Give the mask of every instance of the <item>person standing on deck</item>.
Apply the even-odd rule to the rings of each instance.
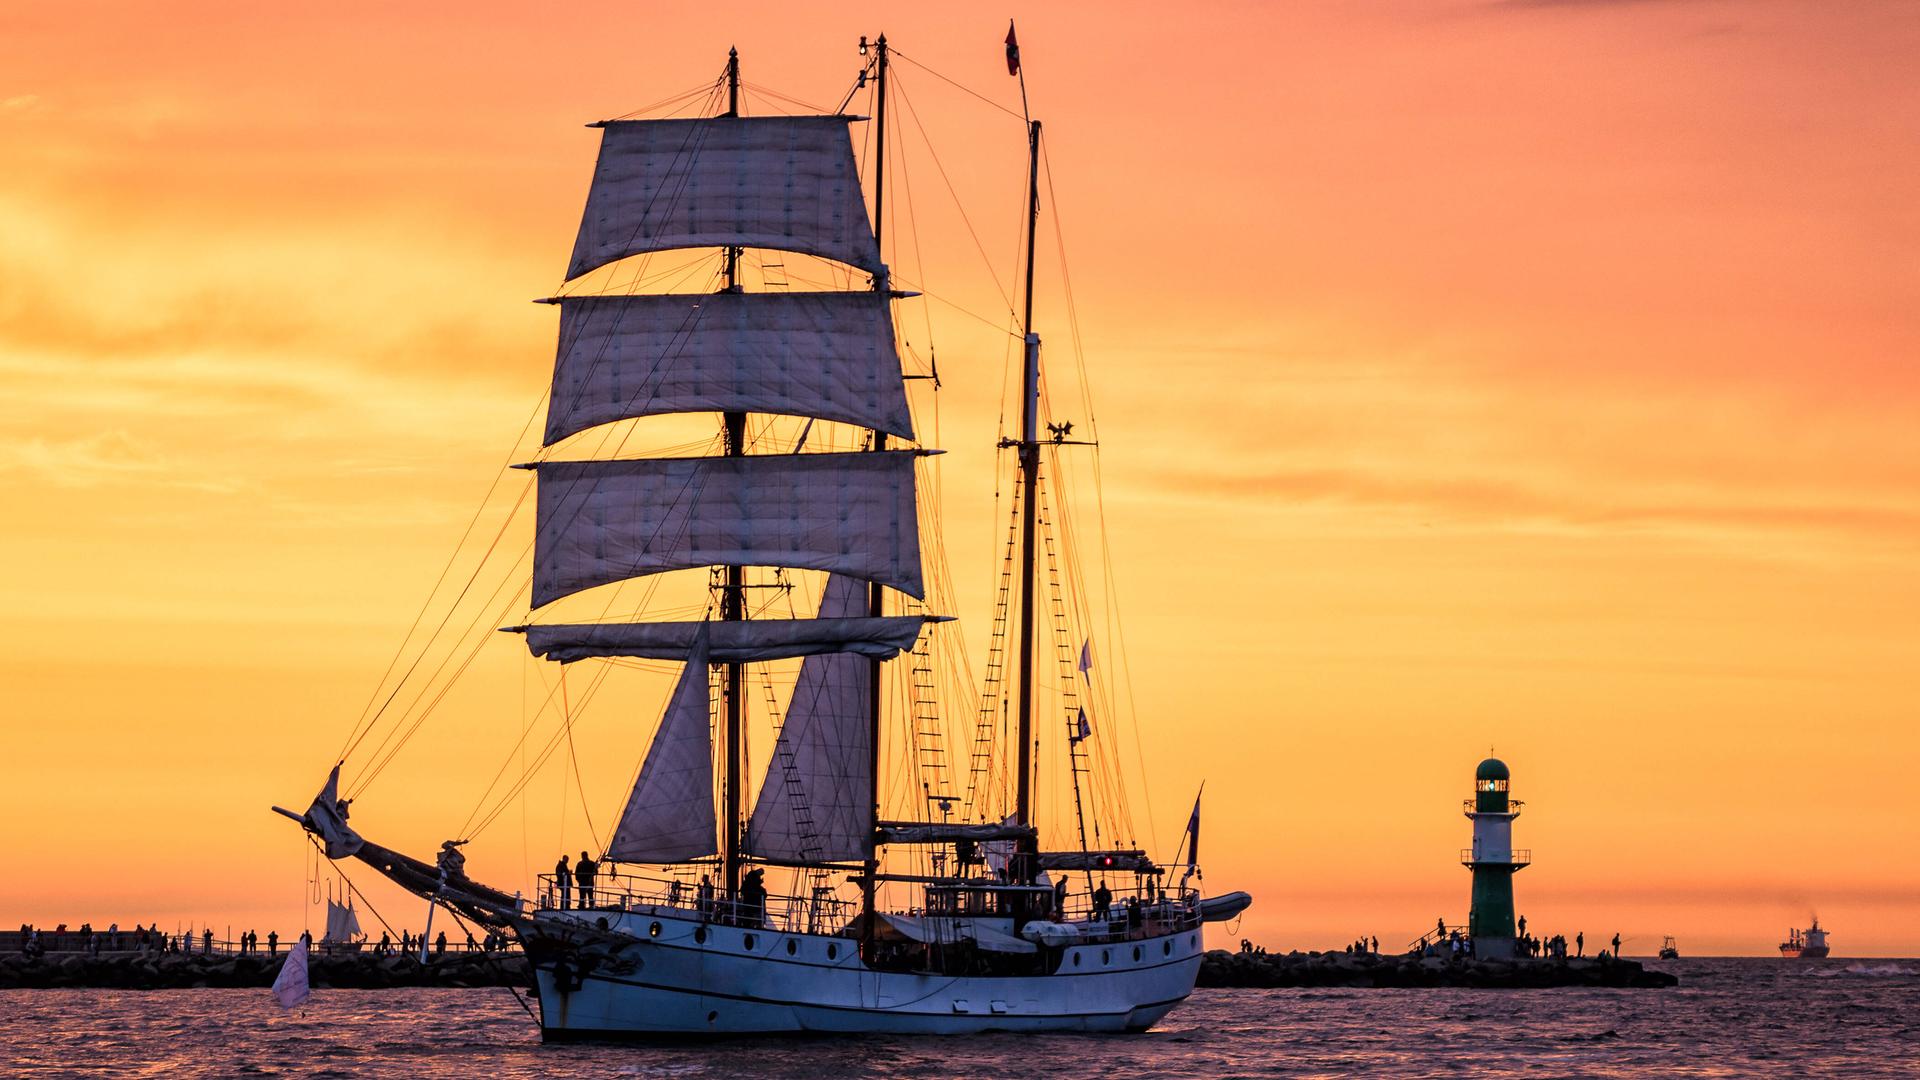
[[[555,880],[559,891],[558,900],[558,908],[563,911],[569,907],[569,894],[572,877],[572,871],[567,858],[563,853],[556,864],[554,872]]]
[[[579,906],[583,909],[592,907],[594,903],[594,886],[597,867],[586,851],[582,851],[574,872],[579,894]]]

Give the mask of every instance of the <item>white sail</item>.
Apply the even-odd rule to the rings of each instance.
[[[271,990],[278,1003],[285,1008],[292,1008],[306,1002],[310,996],[310,988],[308,972],[308,945],[303,936],[295,942],[272,986]]]
[[[331,943],[351,943],[361,940],[363,934],[350,897],[345,905],[338,904],[329,897],[327,901],[327,927],[322,940]]]
[[[606,853],[613,860],[633,862],[681,862],[717,853],[713,789],[712,745],[709,709],[707,633],[701,632],[695,638],[694,646]]]
[[[848,653],[812,655],[804,661],[748,826],[745,848],[753,856],[782,861],[851,861],[865,858],[874,833],[870,729],[871,660]],[[848,619],[868,609],[867,585],[852,578],[834,574],[828,581],[819,614],[822,619]]]
[[[679,622],[538,625],[520,628],[525,634],[532,654],[564,663],[595,657],[629,657],[672,660],[687,658],[701,629],[710,627],[709,663],[750,663],[842,652],[883,660],[911,648],[928,616],[891,616],[887,617],[828,618],[709,623]]]
[[[559,343],[545,434],[547,445],[590,427],[642,416],[698,411],[775,413],[844,422],[911,439],[913,431],[894,340],[888,295],[870,292],[730,293],[562,298]]]
[[[875,273],[880,267],[880,253],[869,223],[847,126],[854,116],[764,116],[605,122],[598,162],[567,274],[569,280],[615,260],[639,253],[693,247],[739,246],[800,252],[831,259]]]
[[[715,565],[777,566],[839,572],[890,586],[919,599],[924,595],[916,513],[913,451],[768,455],[738,457],[540,462],[532,603],[537,607],[583,589],[648,574]]]

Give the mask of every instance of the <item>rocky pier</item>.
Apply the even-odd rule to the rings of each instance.
[[[275,956],[262,952],[231,954],[156,952],[51,953],[37,958],[17,955],[0,956],[0,989],[116,988],[125,989],[168,989],[221,987],[269,987],[286,959],[284,950]],[[309,981],[316,988],[383,989],[405,987],[528,987],[532,977],[523,957],[517,953],[449,952],[422,960],[416,955],[383,956],[370,952],[309,957]]]
[[[1670,973],[1647,969],[1637,961],[1610,958],[1482,960],[1469,958],[1336,952],[1275,954],[1262,952],[1214,950],[1204,955],[1198,986],[1224,988],[1289,988],[1293,987],[1530,989],[1564,987],[1659,988],[1677,986],[1678,978]]]

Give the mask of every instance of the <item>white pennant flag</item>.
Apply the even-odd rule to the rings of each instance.
[[[293,945],[279,974],[272,986],[272,993],[283,1008],[293,1008],[306,1002],[310,995],[308,972],[308,945],[303,935]]]

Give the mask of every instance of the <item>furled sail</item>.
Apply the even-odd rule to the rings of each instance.
[[[880,254],[867,215],[847,125],[857,117],[834,115],[604,121],[600,153],[567,276],[570,280],[615,260],[639,253],[693,247],[737,246],[792,251],[828,258],[872,272],[880,270]]]
[[[521,628],[534,655],[565,663],[593,657],[630,657],[676,661],[689,655],[700,629],[710,627],[709,663],[750,663],[842,652],[883,660],[911,648],[925,622],[938,620],[924,616],[890,616],[709,623],[677,622],[536,625]]]
[[[870,742],[870,660],[856,655],[839,653],[810,656],[804,661],[749,823],[744,848],[757,857],[788,862],[848,861],[866,858],[874,827]],[[822,620],[849,619],[869,609],[866,584],[848,576],[829,577],[819,614]]]
[[[708,634],[698,633],[685,667],[608,848],[607,857],[621,862],[681,862],[714,854],[717,850],[708,682]]]
[[[636,576],[713,565],[779,566],[837,572],[887,585],[920,599],[924,594],[915,506],[914,451],[736,456],[732,457],[550,462],[540,463],[532,600],[536,607],[581,590]]]
[[[728,293],[560,298],[560,335],[545,436],[547,445],[590,427],[643,416],[699,411],[776,413],[848,423],[911,439],[913,431],[895,344],[887,293],[850,291],[813,293]]]

